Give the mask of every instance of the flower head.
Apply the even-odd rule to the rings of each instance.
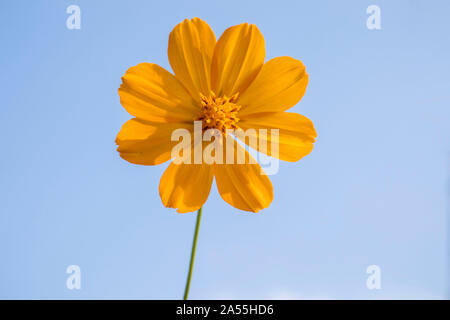
[[[279,129],[277,154],[270,148],[261,148],[259,143],[256,150],[286,161],[297,161],[311,152],[316,135],[312,122],[300,114],[284,112],[299,102],[305,93],[308,81],[308,75],[302,62],[289,57],[278,57],[264,63],[265,55],[264,38],[256,26],[245,23],[228,28],[217,41],[212,29],[201,19],[195,18],[191,20],[185,20],[176,26],[169,36],[168,56],[174,75],[156,64],[142,63],[129,69],[123,77],[119,92],[121,103],[128,112],[135,117],[124,124],[116,139],[120,156],[131,163],[143,165],[157,165],[172,159],[172,149],[180,142],[171,140],[175,129],[184,129],[194,134],[194,121],[200,121],[203,133],[214,128],[224,137],[229,136],[229,131],[236,129],[255,129],[257,138],[270,144],[272,137],[260,135],[261,129]],[[161,178],[159,189],[162,202],[167,207],[176,208],[181,213],[194,211],[202,207],[208,197],[214,177],[221,197],[228,203],[241,210],[256,212],[269,206],[273,198],[273,186],[256,161],[247,161],[243,163],[177,163],[173,160]],[[235,142],[232,146],[234,154],[243,153],[247,159],[252,158],[241,145]],[[192,155],[196,152],[193,144]]]

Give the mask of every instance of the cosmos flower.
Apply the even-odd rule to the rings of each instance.
[[[124,124],[116,139],[120,156],[131,163],[142,165],[157,165],[172,159],[172,149],[179,143],[170,139],[173,131],[182,128],[194,133],[194,121],[201,121],[202,130],[215,129],[226,137],[229,129],[279,129],[277,158],[291,162],[298,161],[312,151],[316,133],[312,122],[301,114],[285,112],[298,103],[305,93],[308,82],[308,75],[302,62],[290,57],[278,57],[265,62],[265,41],[257,27],[246,23],[228,28],[217,41],[215,35],[207,23],[198,18],[186,19],[175,27],[169,36],[168,57],[174,74],[153,63],[142,63],[130,68],[123,77],[119,92],[121,104],[134,118]],[[268,177],[257,162],[213,164],[178,164],[172,161],[160,179],[159,191],[162,202],[166,207],[175,208],[181,213],[190,212],[200,209],[207,200],[214,178],[220,195],[227,203],[241,210],[256,212],[269,206],[273,199],[273,187]],[[245,152],[247,159],[251,157],[240,144],[234,143],[235,152]],[[258,138],[271,142],[271,136],[262,136],[258,134]],[[257,150],[271,156],[275,155],[269,150]]]

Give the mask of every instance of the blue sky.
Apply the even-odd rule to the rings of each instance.
[[[0,298],[65,299],[179,299],[183,292],[196,214],[181,215],[162,206],[158,193],[159,178],[168,164],[152,167],[132,165],[119,158],[113,141],[122,124],[130,117],[120,105],[117,90],[126,69],[141,62],[154,62],[170,70],[166,54],[169,31],[183,19],[197,16],[208,22],[218,36],[229,26],[244,22],[255,23],[266,38],[266,60],[284,54],[303,61],[311,78],[305,98],[291,110],[305,115],[313,121],[319,136],[312,154],[297,163],[281,163],[279,174],[270,177],[274,187],[274,202],[259,214],[242,213],[223,202],[214,187],[204,209],[191,292],[193,299],[226,298],[312,298],[335,299],[446,298],[449,279],[448,257],[450,134],[449,1],[261,1],[32,1],[3,1],[0,5],[0,63],[2,156],[0,160],[0,255]],[[81,7],[81,30],[66,29],[66,8],[73,3]],[[66,267],[73,264],[81,266],[81,290],[66,289]],[[373,3],[381,8],[381,30],[366,29],[366,8]],[[375,264],[381,267],[381,290],[366,289],[366,267]]]

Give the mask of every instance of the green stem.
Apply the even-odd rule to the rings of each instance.
[[[199,229],[201,218],[202,212],[202,208],[200,208],[197,213],[197,216],[195,230],[192,247],[191,254],[189,269],[186,285],[184,295],[184,300],[187,300],[188,298],[189,291],[190,285],[193,269],[195,257],[196,247]]]

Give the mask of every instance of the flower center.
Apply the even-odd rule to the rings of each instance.
[[[203,131],[210,129],[217,129],[224,133],[225,133],[227,129],[238,129],[237,123],[239,122],[239,118],[237,118],[237,114],[241,107],[234,102],[237,100],[238,94],[236,94],[229,98],[227,96],[217,97],[212,91],[209,97],[201,95],[201,107],[202,109],[201,114],[197,120],[202,121],[202,127]]]

